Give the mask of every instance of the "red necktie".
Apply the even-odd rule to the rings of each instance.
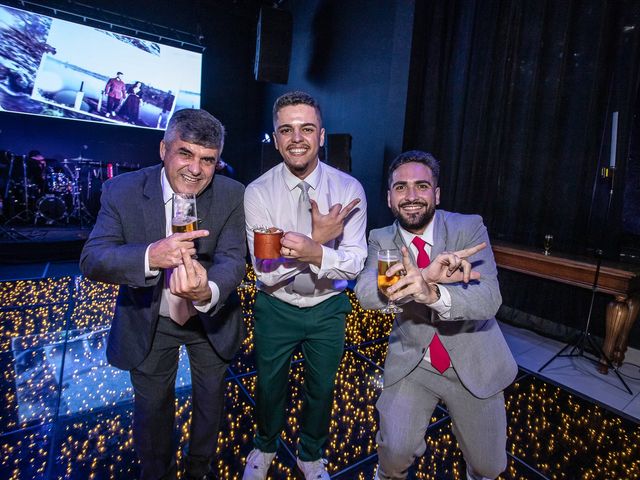
[[[442,374],[450,367],[450,357],[438,336],[436,332],[429,346],[429,353],[432,365],[437,370]],[[430,263],[430,259],[428,254],[425,249],[426,242],[418,236],[413,238],[412,243],[418,249],[417,264],[418,268],[426,268]]]

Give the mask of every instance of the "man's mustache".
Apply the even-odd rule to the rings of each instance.
[[[428,207],[428,205],[426,202],[420,201],[407,201],[399,204],[399,207],[402,208],[408,206],[423,206]]]

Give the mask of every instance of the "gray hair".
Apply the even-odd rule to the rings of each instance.
[[[163,138],[164,142],[168,144],[178,139],[185,142],[192,143],[207,148],[221,149],[224,144],[225,128],[219,120],[203,109],[181,109],[174,113],[169,122]]]

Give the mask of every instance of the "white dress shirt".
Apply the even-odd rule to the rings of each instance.
[[[343,207],[358,197],[360,202],[347,218],[342,235],[322,246],[322,261],[320,267],[291,259],[260,260],[255,258],[253,244],[254,238],[253,227],[276,227],[285,231],[296,231],[298,201],[301,191],[297,186],[300,181],[283,163],[278,164],[253,182],[246,188],[244,200],[247,236],[249,248],[258,280],[258,288],[287,303],[301,307],[314,306],[345,289],[348,280],[355,279],[363,267],[367,253],[366,232],[366,200],[364,191],[360,183],[349,175],[319,161],[313,172],[304,179],[310,186],[309,197],[317,202],[321,214],[327,214],[330,207],[340,202]],[[313,295],[302,295],[293,291],[292,284],[294,277],[308,268],[317,275]],[[300,233],[311,236],[311,231]]]
[[[166,177],[165,169],[163,168],[161,174],[161,182],[165,212],[166,237],[172,234],[171,222],[172,216],[172,203],[173,191]],[[218,302],[220,295],[219,287],[213,281],[209,280],[208,282],[211,292],[211,300],[205,304],[201,304],[196,302],[192,302],[195,309],[203,313],[208,311]],[[163,316],[169,317],[168,295],[170,294],[169,288],[164,285],[162,294],[159,314]],[[149,262],[149,250],[150,244],[145,251],[145,274],[147,278],[151,278],[160,274],[161,270],[157,269],[150,269]]]

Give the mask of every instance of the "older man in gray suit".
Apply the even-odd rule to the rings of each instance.
[[[403,305],[393,324],[385,365],[383,390],[377,404],[381,420],[377,437],[379,461],[376,479],[404,479],[414,460],[426,451],[425,435],[432,413],[440,400],[445,403],[453,421],[452,427],[465,458],[468,479],[495,478],[506,468],[506,417],[503,391],[515,378],[517,367],[494,316],[501,303],[496,267],[485,226],[480,216],[459,214],[438,210],[440,191],[438,186],[439,164],[431,154],[411,150],[398,156],[389,167],[388,204],[397,220],[392,226],[370,231],[367,263],[357,281],[356,292],[363,308],[382,308],[386,302],[377,289],[377,252],[383,249],[402,250],[403,262],[386,271],[388,276],[405,269],[406,274],[385,293]]]
[[[135,449],[140,459],[142,480],[175,480],[178,476],[174,446],[175,385],[180,346],[185,344],[191,367],[193,408],[189,436],[189,446],[185,461],[186,479],[202,480],[213,477],[210,466],[214,456],[223,411],[226,369],[243,339],[242,314],[236,288],[245,272],[245,243],[243,198],[244,188],[240,183],[214,173],[224,144],[224,126],[205,110],[185,109],[173,114],[160,146],[161,164],[118,176],[105,183],[97,221],[81,255],[81,270],[90,279],[120,285],[107,347],[107,360],[115,367],[129,371],[135,395],[133,436]],[[175,192],[197,194],[198,230],[172,234],[172,196]]]

